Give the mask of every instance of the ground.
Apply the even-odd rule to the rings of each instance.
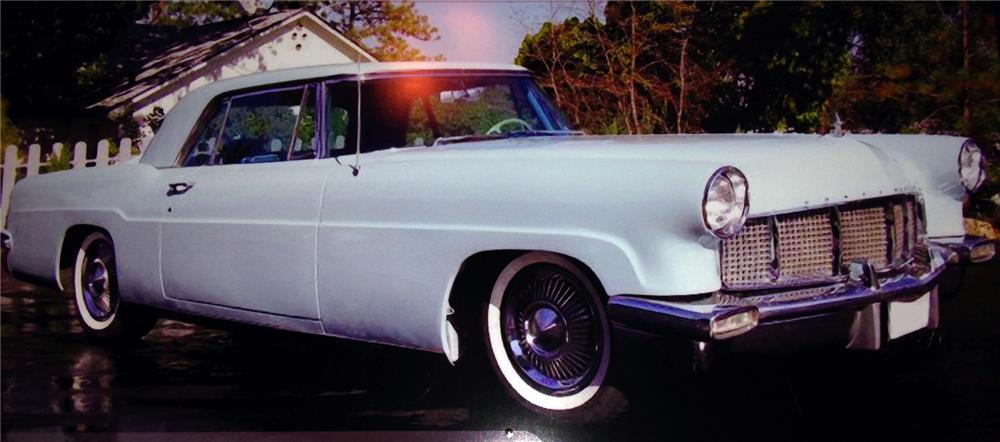
[[[545,440],[809,440],[813,439],[960,440],[1000,440],[1000,262],[969,269],[959,296],[943,305],[942,346],[924,354],[908,346],[877,354],[832,350],[728,361],[707,373],[683,378],[661,375],[649,351],[632,355],[624,362],[646,386],[632,396],[631,410],[620,420],[604,424],[570,425],[553,422],[524,410],[507,397],[488,371],[455,369],[440,355],[317,337],[242,328],[217,329],[164,320],[142,343],[126,348],[106,348],[85,339],[67,296],[4,278],[2,300],[2,431],[5,440],[32,439],[39,432],[154,432],[337,431],[431,431],[435,433],[381,433],[397,439],[449,437],[454,440],[503,438],[510,429],[517,440],[534,434]],[[359,433],[338,433],[342,439],[358,439]]]

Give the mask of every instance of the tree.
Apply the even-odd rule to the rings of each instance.
[[[0,97],[0,147],[4,147],[8,145],[17,145],[21,143],[21,132],[8,117],[8,105],[6,99]]]
[[[153,24],[180,27],[186,27],[200,25],[237,18],[246,15],[246,11],[236,1],[206,1],[202,0],[192,1],[179,1],[161,0],[150,4],[148,15],[144,21]]]
[[[427,16],[419,13],[413,2],[408,0],[396,3],[375,0],[355,1],[327,1],[320,2],[305,2],[306,7],[310,8],[341,33],[362,45],[379,61],[398,61],[435,59],[442,60],[442,56],[428,57],[409,44],[407,39],[414,39],[424,41],[433,41],[439,39],[437,28],[431,25]]]
[[[291,9],[306,8],[315,13],[337,30],[363,47],[377,59],[383,61],[423,60],[442,57],[428,57],[409,44],[407,39],[430,41],[438,39],[438,30],[430,24],[428,17],[419,13],[411,0],[395,3],[375,0],[353,1],[326,0],[322,1],[294,1],[274,2],[272,9]],[[151,23],[178,26],[197,25],[246,16],[248,14],[237,2],[197,1],[162,1],[152,4],[147,20]]]
[[[828,108],[837,110],[854,130],[893,132],[952,133],[1000,141],[1000,62],[994,22],[989,5],[969,4],[899,3],[877,7],[857,6],[858,27],[855,32],[856,47],[836,81],[836,88],[828,103]]]
[[[718,100],[706,111],[710,114],[705,129],[714,132],[731,132],[736,130],[809,132],[823,129],[822,107],[832,92],[834,78],[843,68],[846,55],[850,48],[851,27],[855,21],[850,4],[833,2],[765,2],[751,3],[710,3],[704,6],[712,20],[698,30],[704,49],[718,59],[730,61],[729,68],[714,72],[721,77],[716,93]]]
[[[709,61],[692,42],[692,33],[699,16],[699,9],[691,3],[609,3],[605,10],[606,21],[602,23],[594,14],[583,20],[572,18],[560,24],[545,23],[537,34],[526,36],[516,61],[539,74],[540,82],[554,97],[557,103],[579,127],[591,132],[606,133],[639,133],[699,131],[704,101],[708,100],[715,79],[706,73],[711,67]]]
[[[837,112],[848,122],[848,129],[882,131],[953,132],[993,139],[999,125],[1000,45],[995,5],[976,3],[905,3],[773,2],[737,3],[711,2],[683,3],[608,3],[604,23],[593,16],[580,20],[574,18],[560,24],[545,23],[537,33],[525,37],[516,62],[531,68],[576,123],[588,130],[598,132],[696,131],[827,131]]]
[[[989,183],[969,200],[971,213],[1000,223],[1000,166],[996,160],[1000,155],[1000,45],[996,5],[962,2],[958,3],[898,3],[876,7],[865,4],[855,5],[858,26],[855,30],[856,46],[840,76],[835,81],[836,87],[826,106],[840,113],[847,123],[846,127],[854,131],[936,133],[970,136],[977,140],[989,159]]]
[[[119,2],[14,2],[3,4],[0,16],[0,33],[4,42],[0,51],[0,58],[3,68],[0,78],[2,95],[10,101],[10,117],[16,122],[23,115],[45,115],[50,118],[69,117],[89,104],[86,99],[90,90],[80,85],[79,78],[91,66],[100,61],[107,48],[113,46],[125,27],[145,16],[148,4]],[[115,69],[112,65],[101,69]]]

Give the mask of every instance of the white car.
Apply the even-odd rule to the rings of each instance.
[[[432,63],[376,63],[325,66],[269,72],[216,82],[191,92],[170,113],[139,162],[28,177],[15,186],[6,237],[11,274],[72,292],[84,330],[102,339],[137,338],[149,331],[158,315],[174,312],[438,352],[454,362],[480,344],[511,396],[535,411],[563,418],[592,418],[613,414],[616,401],[609,399],[611,336],[619,327],[688,340],[702,353],[718,343],[785,346],[780,337],[873,350],[902,335],[939,326],[937,281],[949,264],[992,259],[995,244],[964,236],[961,199],[984,181],[982,154],[972,141],[958,137],[890,135],[766,135],[587,136],[575,132],[523,68],[507,65]]]

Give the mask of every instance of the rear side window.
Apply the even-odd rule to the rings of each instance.
[[[201,130],[183,163],[184,167],[191,166],[262,163],[315,158],[318,145],[316,130],[315,87],[310,85],[301,87],[255,93],[231,98],[224,101]]]

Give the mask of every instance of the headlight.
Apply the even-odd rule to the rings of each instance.
[[[959,157],[959,176],[963,185],[968,192],[972,193],[978,190],[985,181],[986,176],[985,171],[985,160],[979,147],[971,140],[967,140],[962,146]]]
[[[706,186],[703,202],[703,218],[706,228],[717,237],[724,238],[730,237],[738,233],[744,225],[749,208],[749,197],[748,182],[745,176],[736,168],[728,166],[719,169],[711,177]]]

